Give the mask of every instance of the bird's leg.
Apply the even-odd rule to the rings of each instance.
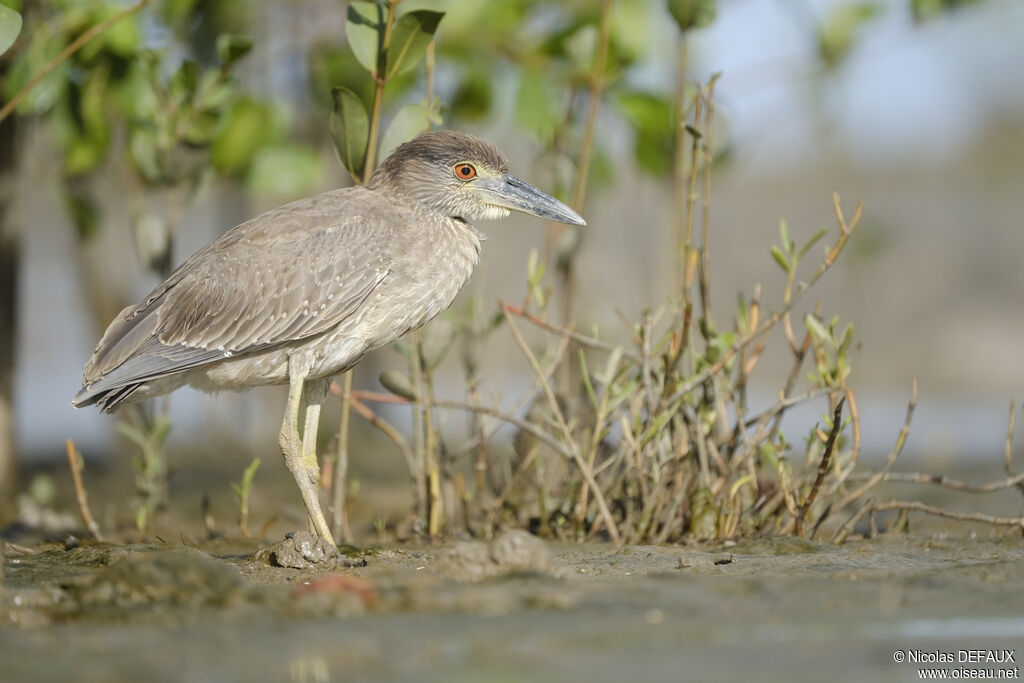
[[[302,462],[313,482],[315,509],[309,509],[310,530],[322,537],[334,540],[320,505],[319,492],[319,484],[320,472],[316,449],[317,443],[319,417],[322,403],[327,394],[329,380],[325,379],[306,380],[304,385],[302,402],[305,407],[305,421],[302,436]]]
[[[320,407],[326,385],[325,380],[312,380],[307,384],[305,380],[310,365],[296,354],[289,359],[289,391],[285,415],[279,437],[279,442],[288,468],[291,472],[300,490],[313,531],[335,545],[319,502],[318,484],[320,475],[316,455],[316,434]],[[299,415],[305,402],[305,430],[301,436],[298,428]]]

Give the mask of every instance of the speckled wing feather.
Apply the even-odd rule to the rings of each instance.
[[[238,226],[194,255],[138,305],[124,310],[111,324],[84,370],[82,391],[75,397],[75,405],[89,405],[107,392],[186,370],[227,357],[244,354],[315,336],[332,329],[353,314],[389,272],[388,246],[399,227],[414,219],[406,208],[364,188],[348,188],[318,195],[275,209]]]

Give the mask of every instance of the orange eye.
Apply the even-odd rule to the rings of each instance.
[[[477,176],[477,171],[473,165],[466,163],[460,163],[454,167],[454,172],[457,177],[463,180],[469,180]]]

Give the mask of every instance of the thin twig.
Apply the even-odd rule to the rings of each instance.
[[[913,472],[881,472],[870,475],[871,479],[881,474],[880,481],[926,484],[936,485],[963,493],[990,493],[1021,485],[1024,481],[1024,473],[1017,474],[1013,477],[980,484],[971,484],[943,475]],[[859,479],[855,474],[852,478]],[[866,473],[863,477],[869,477]]]
[[[377,68],[373,74],[374,84],[374,97],[372,103],[369,121],[369,127],[362,182],[367,183],[375,170],[384,87],[387,80],[387,52],[390,42],[395,19],[397,6],[401,0],[388,0],[384,31],[378,51],[377,60]]]
[[[415,457],[407,441],[398,430],[363,403],[357,396],[358,392],[353,390],[350,403],[351,407],[361,416],[386,435],[396,444],[406,461],[409,469],[410,476],[414,485],[414,503],[418,504],[423,493],[417,485],[418,481]]]
[[[28,94],[33,89],[49,74],[92,40],[106,31],[121,20],[130,16],[154,1],[152,0],[140,0],[140,2],[117,13],[102,22],[91,27],[66,46],[62,51],[42,67],[40,71],[0,109],[0,124],[8,117]]]
[[[603,493],[593,478],[593,474],[580,453],[576,443],[562,413],[550,384],[544,380],[544,373],[537,360],[535,355],[530,349],[515,323],[510,312],[503,308],[505,319],[514,338],[531,367],[536,377],[543,382],[542,387],[553,415],[566,440],[572,459],[591,488],[602,517],[612,540],[616,545],[621,545],[621,538],[614,520],[608,507]]]
[[[731,360],[738,350],[749,345],[775,327],[787,313],[793,310],[805,292],[809,290],[828,271],[844,248],[847,241],[859,223],[863,208],[863,203],[859,203],[852,220],[848,223],[843,219],[838,195],[834,193],[833,200],[835,209],[840,219],[840,237],[818,267],[807,280],[800,282],[790,301],[772,315],[759,327],[735,342],[730,348],[726,350],[718,361],[704,370],[692,376],[677,388],[671,400],[678,400],[706,381],[710,377],[720,372]]]
[[[516,426],[536,437],[564,457],[571,458],[571,453],[565,446],[534,423],[528,421],[489,406],[481,404],[472,404],[460,401],[440,399],[436,399],[431,403],[434,407],[469,411],[486,415]],[[402,397],[376,392],[354,390],[353,395],[353,401],[364,401],[399,404],[408,404],[412,401]]]
[[[803,535],[803,523],[809,509],[815,500],[823,482],[824,478],[828,471],[831,459],[839,434],[842,430],[842,411],[845,401],[845,397],[841,397],[837,402],[833,414],[833,423],[825,443],[825,447],[819,465],[816,478],[807,497],[801,506],[795,521],[795,533],[798,537]]]
[[[80,514],[85,525],[96,540],[102,542],[106,541],[89,509],[86,490],[84,486],[81,474],[84,464],[84,460],[76,450],[73,440],[66,439],[66,450]]]
[[[846,495],[841,501],[834,506],[834,510],[840,510],[852,502],[860,498],[882,481],[888,472],[894,465],[902,451],[908,437],[911,423],[917,400],[918,386],[916,378],[912,381],[912,391],[903,425],[893,446],[881,470],[871,475],[869,479],[864,485]]]
[[[605,74],[611,38],[611,28],[613,0],[602,0],[598,29],[597,41],[592,64],[587,80],[587,90],[588,98],[572,193],[571,204],[576,211],[582,212],[588,187],[590,164],[596,138],[597,123],[604,91],[607,85]],[[569,254],[560,268],[562,280],[562,322],[571,320],[574,295],[574,285],[573,270],[575,254]],[[561,224],[549,223],[550,236],[548,240],[549,244],[556,245],[567,230],[578,231],[580,227]]]
[[[1015,477],[1012,460],[1013,440],[1015,421],[1015,403],[1011,399],[1009,410],[1008,426],[1004,450],[1004,468],[1008,477],[1013,478]],[[1024,495],[1024,483],[1018,483],[1017,487]]]
[[[964,513],[947,510],[916,501],[905,501],[893,500],[886,503],[877,504],[868,500],[833,537],[833,544],[842,544],[852,533],[858,523],[865,515],[892,510],[918,511],[937,516],[958,521],[973,521],[998,526],[1005,526],[1020,527],[1024,532],[1024,517],[1009,518],[999,517],[981,513]]]
[[[522,308],[500,301],[499,306],[510,313],[529,322],[539,328],[570,339],[585,347],[610,353],[618,349],[623,357],[639,364],[641,361],[640,357],[623,348],[577,332],[571,327],[562,327],[549,323],[526,311]]]
[[[335,537],[346,543],[351,543],[351,537],[346,509],[348,458],[348,449],[351,401],[353,381],[353,374],[350,369],[343,376],[341,382],[340,402],[341,408],[337,448],[333,484],[333,532]]]

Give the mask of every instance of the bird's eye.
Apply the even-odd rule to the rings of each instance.
[[[469,180],[477,176],[477,171],[473,165],[466,163],[459,163],[454,168],[454,172],[457,177],[463,180]]]

